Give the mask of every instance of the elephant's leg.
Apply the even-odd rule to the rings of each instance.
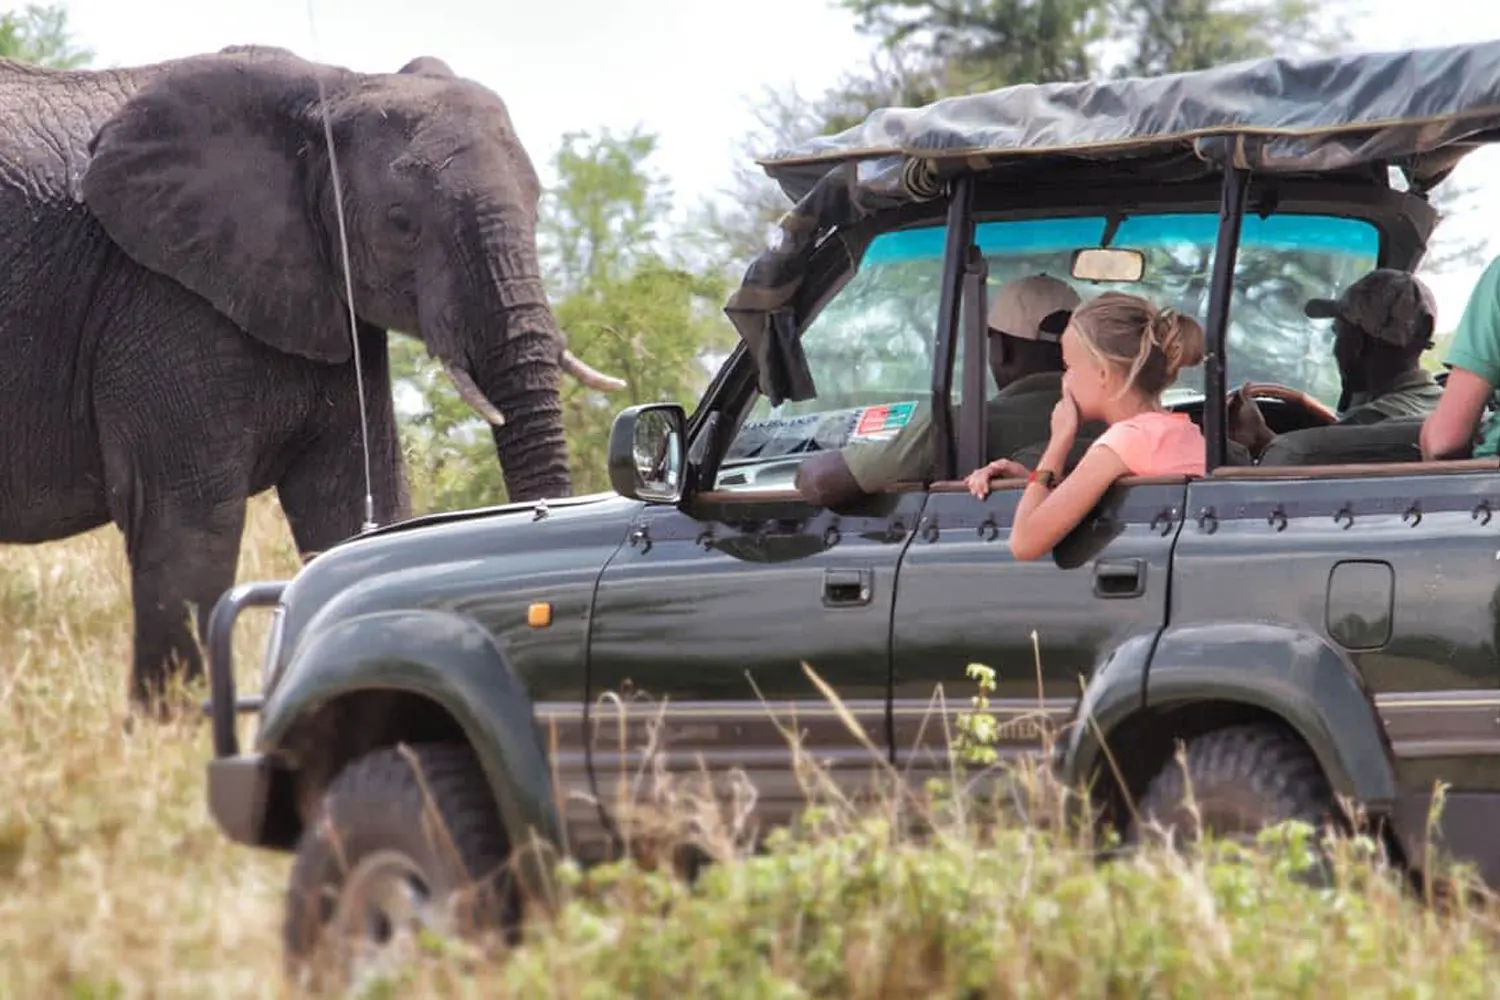
[[[218,597],[233,584],[246,509],[243,491],[211,501],[179,487],[164,492],[151,485],[160,481],[174,485],[174,479],[159,480],[152,474],[141,470],[122,486],[111,482],[115,521],[124,535],[130,565],[134,620],[134,658],[130,687],[131,701],[139,708],[165,708],[174,676],[192,683],[203,675],[203,662],[198,643],[205,640],[208,618]]]
[[[204,673],[199,644],[215,602],[234,583],[257,439],[256,394],[246,391],[257,368],[241,334],[178,286],[135,275],[108,336],[101,336],[93,380],[94,411],[110,518],[121,532],[130,566],[135,648],[128,692],[137,710],[169,696],[174,679],[196,680]]]
[[[334,407],[317,415],[317,422],[302,439],[307,444],[288,460],[276,485],[278,497],[303,560],[358,532],[365,519],[365,472],[355,380],[352,365],[324,372],[321,397],[340,401]],[[410,515],[410,497],[396,423],[383,334],[367,334],[363,340],[371,485],[376,523],[383,525]]]

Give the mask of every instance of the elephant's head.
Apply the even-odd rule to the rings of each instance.
[[[475,410],[491,422],[510,497],[519,501],[571,492],[558,380],[560,369],[599,389],[624,385],[589,369],[568,351],[541,284],[535,236],[540,183],[501,98],[432,58],[415,59],[396,73],[368,75],[312,63],[279,49],[237,47],[183,61],[151,79],[96,133],[82,187],[84,199],[105,230],[129,256],[205,297],[251,337],[274,348],[323,363],[340,364],[351,359],[350,294],[358,323],[419,336]]]

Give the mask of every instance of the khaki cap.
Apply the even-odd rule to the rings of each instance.
[[[1067,283],[1045,274],[1037,274],[1003,283],[995,292],[988,319],[989,328],[1010,336],[1025,340],[1057,342],[1066,326],[1073,310],[1081,304],[1081,297]]]

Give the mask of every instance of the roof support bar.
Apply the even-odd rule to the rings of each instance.
[[[1211,473],[1226,461],[1226,378],[1225,355],[1230,301],[1233,289],[1233,281],[1250,173],[1232,163],[1226,163],[1222,186],[1217,239],[1210,284],[1205,327],[1205,352],[1203,428],[1207,443],[1206,472]]]
[[[962,327],[964,363],[957,454],[960,476],[987,463],[987,422],[986,408],[988,357],[988,328],[986,284],[988,265],[979,247],[972,242],[972,235],[965,249],[962,285]]]
[[[973,244],[974,226],[972,210],[973,194],[973,177],[965,173],[953,178],[946,222],[944,264],[932,376],[932,417],[937,446],[936,478],[946,480],[958,479],[953,418],[950,405],[956,347],[961,330],[960,321],[968,251]]]

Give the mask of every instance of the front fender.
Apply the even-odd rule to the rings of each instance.
[[[1257,707],[1277,714],[1305,740],[1338,795],[1348,796],[1368,807],[1386,809],[1395,804],[1397,789],[1393,758],[1376,708],[1352,665],[1319,635],[1282,626],[1247,622],[1177,627],[1165,629],[1152,656],[1146,684],[1146,706],[1161,709],[1189,701],[1231,701]]]
[[[375,690],[399,691],[427,697],[447,711],[462,729],[482,765],[513,847],[530,842],[533,833],[550,845],[562,844],[561,827],[545,756],[538,741],[531,699],[491,635],[471,619],[451,612],[410,608],[359,615],[305,637],[263,707],[257,741],[259,752],[273,754],[282,749],[294,725],[342,695]]]

